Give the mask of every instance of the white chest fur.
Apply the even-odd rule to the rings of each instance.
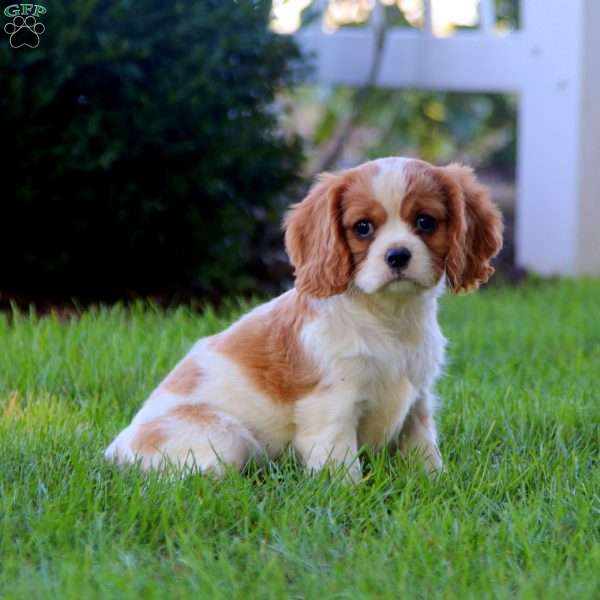
[[[406,377],[417,390],[428,386],[439,375],[444,359],[445,341],[437,322],[437,289],[425,294],[415,294],[399,298],[396,294],[377,298],[360,295],[344,295],[316,302],[319,316],[303,328],[302,339],[305,347],[321,370],[325,384],[338,385],[342,382],[351,381],[367,395],[369,390],[375,391],[384,384],[395,384]],[[374,402],[376,398],[364,398]]]

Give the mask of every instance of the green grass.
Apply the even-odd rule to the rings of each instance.
[[[435,482],[427,479],[415,463],[385,454],[368,457],[365,481],[353,488],[334,478],[307,476],[290,455],[265,469],[250,467],[245,474],[230,473],[221,481],[205,478],[169,479],[116,469],[101,460],[102,449],[129,420],[149,391],[197,337],[222,329],[237,311],[221,316],[209,311],[200,317],[183,308],[165,314],[147,307],[84,312],[79,319],[28,316],[0,317],[0,596],[11,598],[261,598],[531,598],[600,598],[600,478],[598,464],[600,408],[600,281],[532,282],[518,289],[493,289],[471,296],[443,300],[442,323],[450,342],[448,374],[438,388],[445,400],[439,419],[447,471]]]

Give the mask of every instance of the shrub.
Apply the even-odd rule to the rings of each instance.
[[[107,299],[133,292],[141,294],[179,291],[238,290],[252,284],[248,271],[262,222],[274,217],[282,196],[295,184],[302,153],[298,139],[280,135],[273,106],[277,89],[296,83],[304,71],[298,48],[291,39],[275,35],[267,29],[271,2],[260,0],[203,0],[199,2],[156,0],[67,0],[49,5],[42,20],[46,27],[37,49],[0,47],[0,121],[3,180],[0,289],[35,295]]]

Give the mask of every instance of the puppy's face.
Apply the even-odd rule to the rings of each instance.
[[[338,174],[324,176],[304,201],[292,207],[286,219],[286,247],[296,271],[296,285],[298,290],[320,298],[345,292],[351,285],[370,295],[382,291],[400,293],[434,288],[444,276],[453,291],[470,290],[487,280],[493,271],[489,261],[501,248],[502,221],[499,212],[491,202],[485,189],[477,183],[470,169],[456,165],[440,168],[421,161],[387,157]]]

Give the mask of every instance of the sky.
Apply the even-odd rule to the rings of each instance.
[[[451,34],[456,26],[475,26],[479,20],[478,12],[479,0],[431,0],[432,12],[432,33],[437,36],[446,36]],[[361,22],[368,18],[376,0],[330,0],[323,23],[325,31],[333,31],[345,23]],[[273,11],[272,28],[279,33],[293,33],[299,28],[301,13],[314,0],[273,0]],[[423,20],[424,0],[381,0],[382,4],[390,6],[395,4],[404,14],[408,21],[416,27],[422,26]]]

